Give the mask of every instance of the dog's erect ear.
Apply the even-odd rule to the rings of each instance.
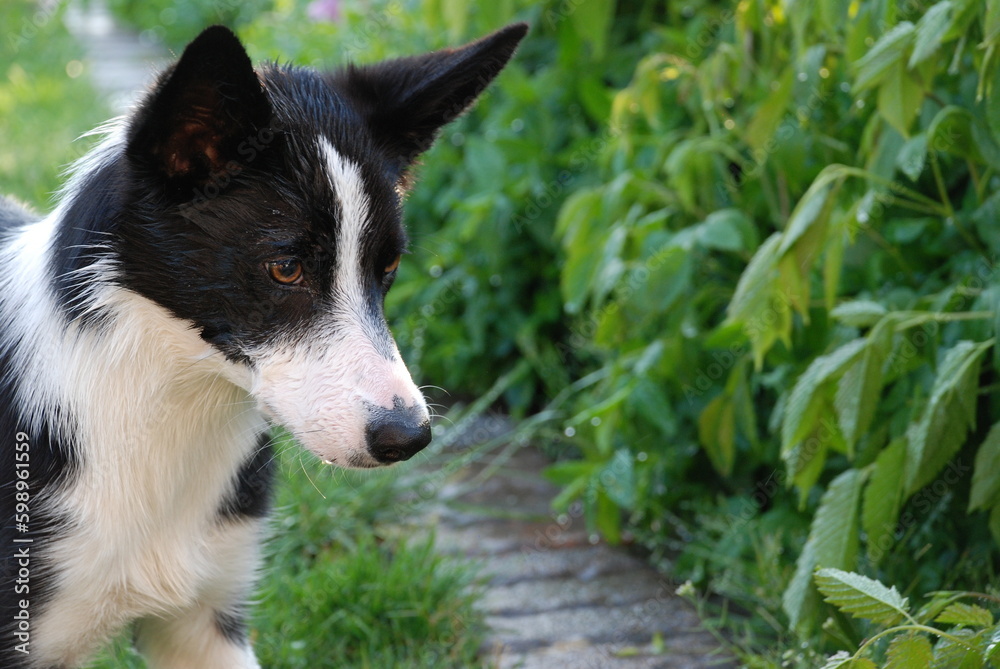
[[[499,73],[507,63],[529,28],[525,23],[518,23],[506,27],[477,41],[456,49],[447,49],[422,55],[386,61],[366,66],[351,66],[333,75],[334,85],[355,103],[401,174],[420,154],[431,146],[440,128],[460,115]]]
[[[206,29],[188,45],[177,64],[164,74],[135,117],[129,130],[128,155],[159,170],[168,177],[201,180],[222,169],[231,160],[236,160],[238,147],[267,126],[271,116],[270,105],[246,52],[239,40],[229,29],[222,26],[213,26]]]

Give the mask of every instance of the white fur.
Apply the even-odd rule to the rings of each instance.
[[[391,409],[397,396],[408,406],[417,406],[427,420],[428,412],[422,395],[414,383],[393,342],[391,360],[384,357],[373,342],[380,338],[379,328],[385,328],[384,322],[372,322],[365,300],[360,263],[360,246],[369,224],[369,203],[358,167],[342,155],[324,138],[320,142],[331,181],[340,203],[341,218],[337,241],[338,258],[334,287],[335,301],[329,313],[314,325],[315,330],[284,346],[257,351],[252,393],[260,402],[263,410],[293,431],[301,443],[326,461],[345,466],[376,466],[376,462],[367,451],[365,429],[368,418],[365,403]]]
[[[19,376],[32,381],[18,402],[30,418],[27,433],[38,426],[46,407],[68,407],[78,419],[72,427],[76,443],[84,444],[83,463],[72,485],[39,502],[72,520],[51,545],[49,554],[58,568],[57,605],[50,607],[33,622],[31,662],[36,666],[78,666],[108,638],[133,619],[154,616],[173,619],[205,600],[222,606],[239,600],[257,564],[258,523],[248,522],[221,528],[217,509],[266,424],[246,392],[226,377],[238,377],[224,357],[209,347],[191,328],[145,298],[95,279],[91,298],[114,313],[113,327],[87,332],[65,322],[48,287],[44,264],[55,227],[55,215],[26,228],[2,254],[0,262],[20,269],[14,278],[9,272],[0,287],[0,311],[23,344],[13,349],[13,362]],[[233,654],[232,646],[215,631],[219,652]],[[228,577],[220,582],[219,553],[226,554]],[[150,666],[177,669],[195,665],[167,661]],[[220,583],[231,583],[234,591],[219,596]],[[213,666],[253,667],[250,661]],[[54,425],[63,438],[72,426]],[[106,265],[95,270],[114,271]]]

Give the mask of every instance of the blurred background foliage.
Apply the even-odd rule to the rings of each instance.
[[[255,57],[329,68],[457,44],[519,19],[533,27],[517,58],[471,113],[449,127],[425,159],[405,213],[415,242],[389,298],[390,323],[417,381],[447,388],[451,401],[497,393],[505,410],[530,420],[532,434],[555,458],[547,474],[563,488],[556,507],[583,498],[593,532],[641,546],[673,576],[736,603],[733,610],[702,609],[727,631],[749,666],[819,666],[823,653],[857,646],[871,629],[823,602],[812,579],[817,567],[856,571],[892,584],[914,599],[943,588],[995,592],[1000,520],[1000,414],[997,407],[1000,177],[1000,0],[682,0],[497,0],[487,3],[432,0],[193,2],[111,0],[119,16],[178,50],[204,24],[222,21],[233,24]]]

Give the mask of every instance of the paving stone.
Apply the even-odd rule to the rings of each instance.
[[[701,649],[694,652],[688,649],[667,647],[662,653],[656,654],[647,649],[631,647],[620,644],[591,644],[577,641],[526,652],[513,652],[501,651],[496,658],[498,669],[697,669],[733,667],[732,662],[721,656],[712,658],[710,649]]]
[[[441,524],[433,527],[439,551],[446,553],[471,556],[475,557],[497,555],[525,550],[537,551],[585,546],[589,545],[588,534],[582,529],[564,528],[555,521],[541,522],[533,522],[510,519],[497,519],[493,522],[484,523],[473,531],[470,527],[454,527],[447,524]]]
[[[606,574],[591,580],[585,580],[575,576],[517,583],[512,585],[488,588],[479,605],[493,616],[511,616],[545,612],[562,609],[601,606],[619,606],[640,603],[659,592],[663,596],[672,592],[675,586],[665,581],[657,581],[656,575],[645,570],[635,570],[626,572]]]
[[[482,573],[489,578],[492,586],[509,585],[523,581],[534,581],[557,577],[574,576],[578,578],[594,578],[602,574],[633,570],[643,571],[646,565],[632,556],[604,545],[597,545],[576,548],[535,550],[526,548],[517,552],[481,558]]]
[[[488,645],[492,647],[501,646],[515,652],[550,646],[559,641],[581,640],[593,643],[647,643],[656,632],[677,641],[682,637],[691,636],[684,642],[684,647],[696,646],[708,652],[713,648],[712,639],[700,629],[698,620],[694,613],[679,605],[680,601],[651,598],[647,601],[626,606],[596,607],[569,609],[517,616],[487,616],[487,623],[493,631]]]

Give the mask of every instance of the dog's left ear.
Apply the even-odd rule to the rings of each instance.
[[[477,41],[455,49],[447,49],[417,56],[386,61],[366,66],[350,66],[332,76],[333,84],[353,101],[401,175],[417,157],[431,146],[442,126],[453,120],[468,108],[505,66],[528,30],[527,24],[517,22]]]

